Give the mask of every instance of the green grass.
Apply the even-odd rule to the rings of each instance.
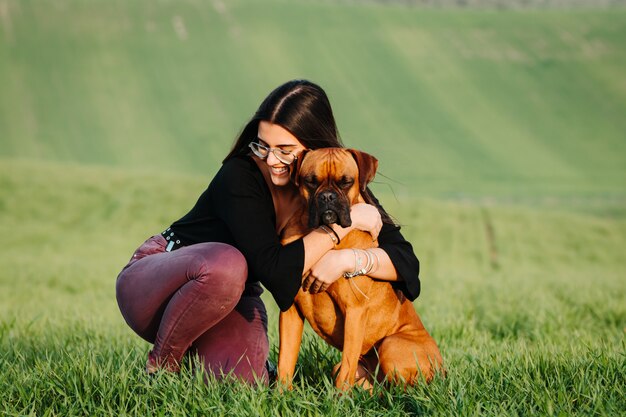
[[[162,375],[152,381],[142,373],[149,346],[127,328],[115,304],[114,278],[139,243],[182,214],[193,202],[210,177],[159,175],[144,171],[3,160],[0,166],[0,229],[6,233],[0,257],[0,391],[3,395],[0,415],[329,415],[618,415],[626,409],[626,341],[626,260],[622,257],[626,241],[626,217],[475,201],[449,202],[428,199],[398,200],[383,195],[387,207],[405,225],[403,230],[422,262],[423,293],[415,304],[425,323],[439,344],[448,370],[447,378],[406,390],[377,388],[375,396],[359,392],[341,397],[333,387],[329,372],[340,355],[309,332],[305,337],[295,391],[283,394],[273,389],[218,383],[204,384],[190,362],[180,376]],[[270,297],[264,294],[269,313],[272,357],[276,359],[277,333],[277,309]]]

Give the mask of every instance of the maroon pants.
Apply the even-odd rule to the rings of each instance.
[[[166,240],[159,234],[145,241],[137,250],[117,278],[116,291],[118,304],[126,322],[140,337],[155,345],[149,355],[149,362],[176,371],[186,352],[197,353],[203,363],[206,370],[219,378],[226,374],[230,374],[252,383],[256,378],[267,381],[266,361],[269,349],[266,311],[260,295],[263,291],[258,283],[246,285],[247,265],[244,257],[235,247],[220,243],[204,243],[187,246],[171,252],[165,252]]]

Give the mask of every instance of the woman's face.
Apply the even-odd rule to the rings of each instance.
[[[258,142],[262,145],[269,147],[291,152],[296,156],[300,154],[305,148],[298,140],[295,136],[281,126],[265,121],[260,121],[258,129]],[[290,180],[290,172],[289,165],[282,162],[275,157],[274,152],[270,151],[265,161],[268,168],[272,183],[277,186],[283,186],[288,184]]]

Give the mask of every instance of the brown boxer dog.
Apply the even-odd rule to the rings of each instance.
[[[357,276],[349,279],[341,277],[324,292],[313,294],[300,289],[291,308],[280,314],[279,325],[280,338],[278,372],[279,381],[290,388],[301,343],[304,319],[308,320],[313,330],[329,344],[342,351],[342,357],[335,381],[336,388],[349,389],[356,382],[369,389],[371,380],[364,373],[363,366],[359,366],[360,359],[372,373],[378,360],[380,381],[415,384],[422,375],[428,383],[437,370],[442,368],[442,358],[434,340],[425,329],[411,302],[399,291],[394,290],[389,282],[375,280],[367,276]],[[291,176],[300,190],[302,206],[289,221],[281,236],[282,243],[286,244],[306,234],[321,224],[337,223],[343,227],[351,226],[350,205],[365,201],[361,194],[375,175],[378,162],[373,156],[356,150],[337,148],[325,148],[300,154]],[[336,249],[351,248],[366,249],[378,246],[369,233],[355,230],[343,238]]]

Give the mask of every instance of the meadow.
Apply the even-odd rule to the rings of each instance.
[[[622,9],[495,10],[423,9],[394,4],[334,2],[219,2],[28,1],[0,0],[0,231],[0,416],[162,415],[166,416],[526,415],[626,415],[626,389],[626,118],[626,12]],[[307,77],[327,88],[346,144],[376,154],[382,166],[373,190],[399,223],[421,261],[422,293],[414,305],[442,351],[448,376],[408,389],[375,387],[374,395],[359,391],[339,396],[329,375],[340,355],[309,332],[305,335],[294,392],[282,393],[272,387],[248,387],[234,382],[205,384],[191,360],[179,376],[148,377],[142,372],[149,347],[126,326],[115,303],[114,278],[141,242],[184,214],[207,185],[239,128],[269,90],[289,78]],[[264,296],[270,317],[271,359],[276,360],[278,310],[267,292]]]

